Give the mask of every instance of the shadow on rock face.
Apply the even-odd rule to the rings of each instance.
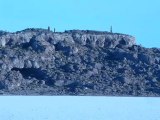
[[[40,69],[34,68],[12,68],[12,71],[19,71],[22,75],[24,79],[33,79],[33,78],[38,80],[41,81],[43,80],[43,82],[44,80],[46,85],[50,85],[54,84],[50,81],[52,81],[50,77],[48,77],[47,73],[44,71]]]
[[[19,71],[25,79],[29,77],[33,77],[39,80],[46,78],[45,77],[45,73],[39,69],[33,68],[12,68],[12,70]]]

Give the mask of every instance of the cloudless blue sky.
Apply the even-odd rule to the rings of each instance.
[[[138,45],[139,43],[146,47],[160,47],[160,35],[159,37],[160,32],[159,27],[160,29],[160,9],[159,4],[160,6],[160,0],[0,0],[0,29],[10,31],[12,32],[21,30],[29,27],[42,28],[47,28],[47,26],[51,26],[52,30],[55,27],[57,31],[62,31],[70,29],[89,29],[94,30],[109,31],[110,26],[113,25],[113,31],[123,33],[130,34],[136,37]]]

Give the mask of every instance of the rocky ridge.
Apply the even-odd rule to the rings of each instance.
[[[156,48],[147,48],[137,45],[133,36],[123,34],[88,30],[70,30],[63,32],[54,32],[43,29],[35,29],[27,29],[13,33],[0,31],[0,93],[6,95],[94,95],[117,96],[160,96],[160,49]]]

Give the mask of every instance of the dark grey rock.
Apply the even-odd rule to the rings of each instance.
[[[155,63],[155,61],[154,57],[153,57],[150,55],[142,53],[143,54],[138,54],[138,59],[142,61],[143,62],[148,63],[146,64],[151,64]]]
[[[14,33],[4,32],[0,31],[0,92],[9,95],[91,95],[136,96],[160,96],[160,90],[159,92],[160,82],[160,49],[156,48],[145,48],[135,44],[135,38],[129,35],[99,31],[85,30],[71,30],[63,32],[54,32],[43,29],[32,29],[27,29]]]

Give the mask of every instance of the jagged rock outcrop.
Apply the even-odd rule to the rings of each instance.
[[[71,30],[63,32],[54,32],[43,29],[27,29],[13,33],[0,31],[0,89],[1,94],[30,95],[88,95],[133,96],[160,96],[160,49],[156,48],[145,48],[135,44],[135,38],[129,35],[115,33],[84,30]]]

